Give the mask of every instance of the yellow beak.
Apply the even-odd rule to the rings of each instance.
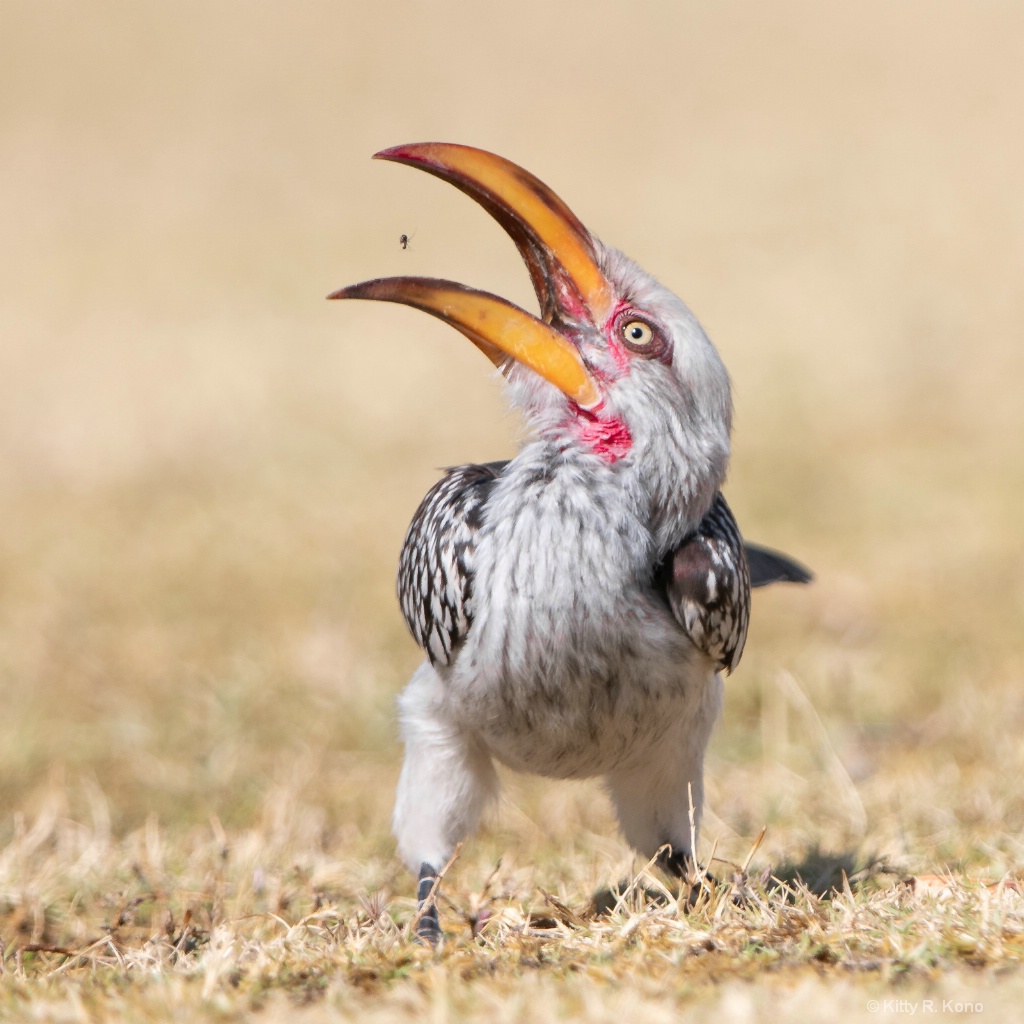
[[[497,296],[448,281],[428,278],[399,277],[374,280],[343,288],[329,295],[329,299],[372,299],[406,304],[430,313],[455,327],[475,344],[498,366],[511,357],[553,384],[582,408],[588,409],[600,404],[600,393],[574,346],[551,327],[517,306]]]
[[[469,147],[438,142],[395,147],[378,153],[374,157],[409,164],[447,180],[481,204],[511,236],[528,267],[540,303],[543,320],[494,295],[444,280],[403,277],[364,282],[332,293],[330,299],[359,298],[399,302],[419,308],[448,322],[469,338],[498,366],[510,357],[540,374],[583,408],[594,408],[601,400],[600,391],[572,343],[553,327],[569,322],[601,327],[612,311],[615,293],[599,267],[593,238],[559,197],[529,172],[496,155]]]
[[[576,319],[602,327],[613,306],[613,289],[598,266],[592,236],[562,200],[538,178],[512,162],[484,150],[448,143],[421,143],[394,147],[377,153],[374,158],[408,164],[444,179],[481,204],[511,236],[529,269],[546,320],[572,313]]]

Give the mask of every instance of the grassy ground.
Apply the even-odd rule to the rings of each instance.
[[[88,16],[74,4],[5,3],[0,36],[0,889],[0,1016],[20,1020],[623,1020],[877,1019],[911,1013],[1013,1019],[1024,993],[1024,744],[1024,539],[1024,286],[1024,18],[1013,2],[735,3],[598,5],[559,14],[529,3],[508,21],[463,4],[368,9],[311,3],[274,11],[237,4],[110,4]],[[435,957],[409,941],[411,882],[395,862],[387,825],[399,758],[391,702],[417,660],[391,595],[395,559],[407,519],[441,465],[513,452],[517,429],[479,357],[453,333],[410,311],[332,306],[321,297],[339,285],[386,272],[447,275],[529,303],[529,282],[502,233],[453,189],[367,157],[381,146],[429,137],[483,144],[524,163],[551,183],[591,227],[677,288],[710,329],[734,377],[738,419],[729,498],[749,536],[797,554],[819,573],[813,589],[758,593],[751,636],[712,749],[703,856],[725,885],[686,914],[620,841],[600,787],[509,778],[502,806],[446,878],[446,947]]]

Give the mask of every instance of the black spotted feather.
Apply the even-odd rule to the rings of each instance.
[[[746,639],[750,612],[750,590],[779,582],[809,583],[813,578],[811,572],[791,558],[772,549],[743,541],[737,523],[723,496],[718,493],[709,511],[694,532],[659,567],[656,577],[675,617],[698,649],[707,655],[719,670],[733,671],[739,663]]]
[[[455,654],[468,632],[473,612],[473,579],[476,536],[480,526],[483,509],[495,480],[499,477],[507,462],[469,464],[449,469],[446,474],[426,495],[414,516],[406,535],[399,563],[398,593],[401,610],[410,631],[435,668],[452,664]]]
[[[402,613],[410,631],[435,668],[451,664],[472,623],[476,537],[491,488],[509,463],[501,461],[452,467],[424,497],[408,529],[399,562],[398,593]],[[720,493],[699,526],[659,567],[655,576],[674,615],[696,646],[721,670],[734,671],[742,655],[750,613],[750,589],[782,581],[807,583],[812,574],[782,553],[744,542],[724,497]]]
[[[670,554],[660,568],[658,579],[675,617],[697,648],[709,657],[718,670],[733,671],[739,663],[745,642],[750,614],[750,574],[743,542],[735,520],[723,496],[719,493],[695,532]]]

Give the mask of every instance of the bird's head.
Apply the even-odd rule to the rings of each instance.
[[[674,534],[694,528],[722,484],[728,461],[732,406],[728,376],[717,352],[685,303],[621,253],[599,242],[547,186],[519,166],[486,151],[452,144],[430,143],[400,146],[379,152],[375,157],[412,165],[448,181],[482,205],[510,235],[527,265],[540,306],[539,318],[500,297],[445,280],[412,277],[382,278],[343,288],[328,298],[362,298],[404,303],[433,314],[457,328],[502,370],[515,401],[542,439],[634,478],[658,533]]]

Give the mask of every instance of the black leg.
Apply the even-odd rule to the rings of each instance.
[[[683,850],[676,851],[669,846],[659,854],[658,865],[667,874],[680,880],[684,886],[689,885],[689,891],[687,895],[687,905],[694,906],[701,892],[707,890],[709,885],[716,885],[716,879],[701,868],[690,854]]]
[[[694,874],[697,868],[696,863],[690,854],[683,850],[676,850],[667,842],[658,855],[658,866],[667,874],[674,878],[685,879]]]
[[[417,937],[424,943],[430,946],[436,946],[441,938],[441,934],[436,905],[436,899],[431,899],[431,894],[437,879],[437,870],[428,863],[424,862],[420,866],[417,896],[419,917],[416,928]]]

